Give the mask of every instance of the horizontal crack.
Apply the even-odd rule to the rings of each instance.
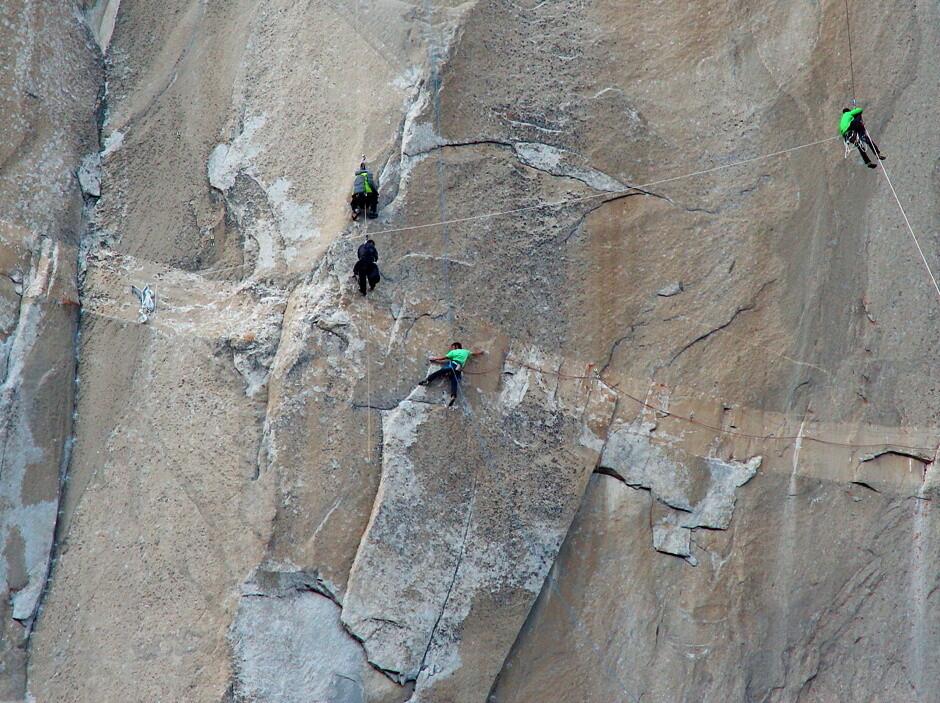
[[[458,142],[448,142],[435,145],[423,150],[412,153],[402,151],[406,157],[413,158],[429,154],[442,149],[449,148],[457,148],[471,146],[484,146],[486,145],[512,149],[515,150],[513,144],[507,141],[492,139],[481,139]]]
[[[715,334],[727,328],[743,313],[754,310],[756,308],[758,300],[766,288],[774,283],[777,279],[772,279],[761,286],[750,302],[743,306],[737,308],[727,321],[693,339],[681,348],[670,360],[665,366],[673,364],[682,354],[695,345],[711,337]]]

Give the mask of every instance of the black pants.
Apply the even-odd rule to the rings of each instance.
[[[370,193],[353,193],[350,203],[354,218],[365,210],[368,218],[373,219],[377,217],[378,192]]]
[[[865,148],[865,143],[869,146],[874,154],[880,158],[881,154],[877,146],[870,137],[864,127],[858,128],[853,126],[845,135],[846,142],[853,144],[857,147],[866,165],[873,164],[869,158]]]
[[[425,379],[425,383],[429,384],[438,379],[446,375],[449,376],[451,389],[451,396],[454,397],[458,394],[458,383],[462,373],[449,364],[432,373]]]
[[[380,280],[380,274],[378,266],[374,263],[370,266],[359,266],[358,278],[359,287],[362,294],[366,295],[367,290],[366,287],[367,281],[369,285],[369,290],[373,290]]]

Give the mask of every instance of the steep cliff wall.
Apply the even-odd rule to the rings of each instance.
[[[76,281],[77,247],[82,226],[83,198],[77,175],[84,156],[98,151],[95,111],[101,75],[93,43],[81,18],[71,8],[14,0],[0,6],[0,66],[0,115],[4,124],[0,148],[0,426],[0,700],[20,700],[25,694],[29,642],[49,570],[64,467],[67,461],[73,407],[74,345],[79,302]]]
[[[881,171],[864,170],[832,134],[841,109],[856,92],[932,268],[940,268],[934,171],[939,137],[921,115],[936,101],[937,8],[903,1],[851,8],[852,66],[844,1],[617,4],[606,0],[310,3],[110,0],[56,15],[71,32],[81,19],[105,56],[100,149],[82,172],[90,207],[81,248],[81,322],[74,441],[60,513],[56,564],[32,638],[8,633],[11,697],[26,686],[36,701],[291,701],[396,702],[929,700],[940,679],[932,653],[940,639],[940,623],[930,602],[938,583],[934,463],[938,442],[937,297]],[[87,88],[67,121],[69,178],[95,125],[96,62],[82,43],[81,60],[59,53]],[[453,408],[442,388],[414,385],[454,338],[487,353],[471,362]],[[345,198],[362,153],[382,181],[380,219],[350,224]],[[349,277],[357,246],[368,235],[378,242],[383,282],[365,299]],[[143,323],[129,287],[150,284],[157,310]],[[32,280],[44,281],[57,239],[35,248]],[[71,360],[71,316],[47,347]],[[59,460],[65,434],[33,428]],[[42,542],[48,555],[54,509]]]

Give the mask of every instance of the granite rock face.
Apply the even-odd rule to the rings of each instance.
[[[677,3],[441,1],[86,0],[54,4],[13,0],[2,7],[0,114],[9,126],[0,150],[0,569],[0,701],[122,701],[412,703],[572,701],[929,701],[940,685],[940,645],[937,439],[940,411],[937,299],[884,176],[844,156],[834,128],[842,107],[857,96],[931,267],[939,270],[936,131],[925,117],[936,103],[940,9],[928,2],[850,3],[854,69],[850,68],[843,1]],[[379,219],[350,223],[347,196],[361,157],[381,181]],[[475,350],[451,407],[446,383],[415,387],[454,340]],[[382,281],[364,297],[350,276],[359,243],[376,240]],[[156,304],[145,316],[132,290],[150,287]]]
[[[85,25],[68,6],[12,0],[0,7],[0,63],[5,67],[0,78],[0,115],[4,125],[0,145],[0,546],[0,700],[21,700],[26,694],[28,649],[50,570],[63,477],[70,447],[75,369],[75,337],[78,319],[77,258],[85,204],[76,174],[85,154],[97,151],[96,102],[102,79],[99,62]]]

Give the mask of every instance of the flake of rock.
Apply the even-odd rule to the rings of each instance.
[[[85,156],[77,172],[78,179],[83,193],[87,196],[96,198],[101,196],[101,157],[99,153],[93,153]]]
[[[683,530],[696,528],[727,529],[732,519],[736,497],[736,489],[748,482],[756,473],[762,459],[759,455],[745,462],[727,461],[712,457],[701,458],[693,456],[681,449],[655,444],[652,440],[656,425],[647,421],[619,427],[611,432],[601,460],[601,466],[611,469],[628,485],[649,489],[655,498],[665,504],[682,512],[673,525],[654,530],[654,545],[659,551],[684,556],[691,556],[680,547],[688,535]],[[667,546],[661,550],[656,542]]]
[[[668,554],[684,557],[691,557],[691,530],[682,526],[661,522],[653,526],[653,547],[658,551]]]
[[[382,479],[371,518],[352,567],[342,620],[363,645],[375,666],[397,673],[400,680],[416,680],[416,701],[446,700],[458,703],[481,700],[490,687],[490,676],[497,671],[556,554],[585,481],[597,460],[596,442],[581,443],[585,425],[608,427],[615,400],[578,380],[561,379],[555,371],[563,361],[533,348],[512,348],[504,369],[514,369],[514,390],[497,398],[493,407],[485,404],[463,413],[425,402],[422,388],[383,416]]]
[[[753,478],[762,462],[762,457],[756,456],[744,463],[735,461],[726,461],[715,458],[707,458],[706,461],[710,475],[710,479],[705,497],[695,505],[690,515],[682,520],[682,525],[690,528],[703,527],[713,529],[727,529],[732,519],[736,498],[736,490]]]
[[[683,292],[684,288],[681,281],[676,281],[665,286],[657,291],[657,295],[661,297],[671,297]]]
[[[343,628],[339,618],[339,607],[321,594],[301,590],[275,595],[254,594],[241,597],[230,635],[234,656],[234,689],[240,700],[278,701],[282,703],[308,703],[312,701],[329,701],[337,703],[363,703],[367,701],[397,703],[406,699],[410,692],[396,685],[369,666],[361,647]]]
[[[688,512],[693,509],[695,475],[687,464],[673,459],[667,455],[664,449],[651,441],[657,424],[649,422],[641,422],[622,426],[612,431],[601,458],[601,465],[615,469],[628,485],[650,489],[654,496],[668,505]]]

